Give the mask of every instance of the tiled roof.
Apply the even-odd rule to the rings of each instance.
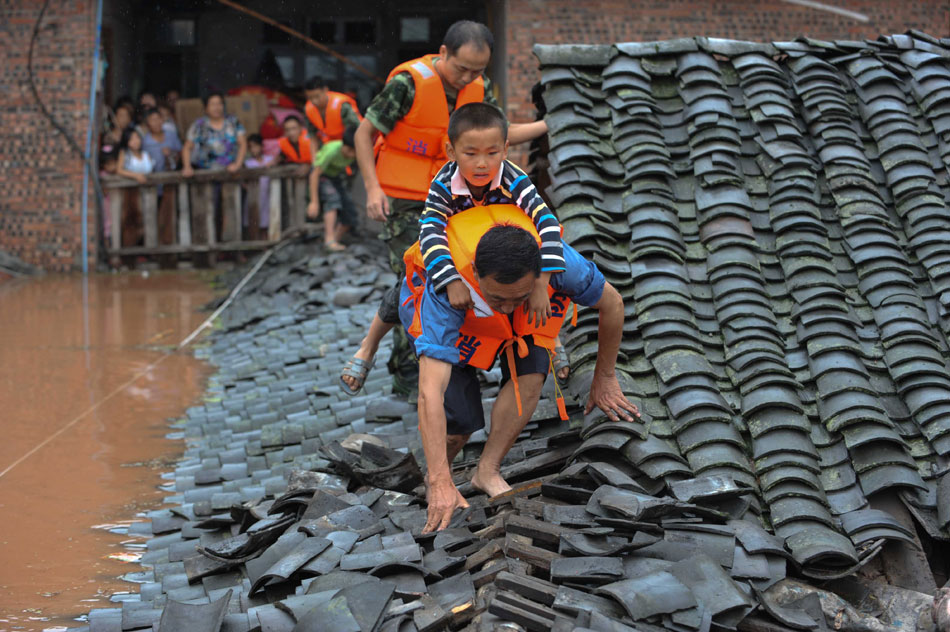
[[[947,539],[950,514],[937,498],[948,493],[947,456],[950,451],[950,372],[947,365],[950,294],[950,187],[950,42],[914,32],[863,42],[806,40],[760,44],[704,38],[607,46],[536,46],[543,86],[540,104],[549,126],[549,195],[563,224],[567,240],[597,263],[626,299],[626,325],[619,370],[626,374],[628,390],[652,418],[621,451],[643,472],[671,483],[687,475],[721,475],[755,488],[763,516],[807,574],[819,577],[854,564],[873,530],[866,521],[869,495],[895,492],[932,537]],[[588,377],[573,384],[580,393],[589,382],[596,353],[596,313],[587,311],[569,341],[577,373]]]

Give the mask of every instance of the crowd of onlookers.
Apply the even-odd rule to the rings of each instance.
[[[234,172],[243,167],[253,168],[296,163],[301,165],[300,175],[313,174],[308,190],[308,217],[314,219],[322,209],[325,220],[330,220],[328,244],[331,249],[342,249],[337,239],[342,233],[335,211],[340,211],[340,222],[351,226],[355,217],[347,185],[343,188],[338,180],[340,165],[350,173],[355,154],[352,149],[352,130],[343,141],[332,143],[316,129],[305,124],[308,117],[295,108],[283,112],[280,123],[282,137],[265,142],[257,131],[250,135],[237,117],[227,113],[224,94],[215,92],[203,98],[204,113],[183,130],[176,119],[177,91],[171,90],[159,101],[152,92],[142,92],[137,103],[128,97],[121,97],[108,112],[100,144],[99,164],[101,173],[129,178],[145,184],[149,173],[179,170],[184,177],[191,177],[197,170],[208,169]],[[144,234],[139,191],[134,188],[111,189],[108,195],[122,195],[121,214],[121,247],[142,245]],[[158,188],[159,244],[175,244],[175,191],[169,187]],[[245,195],[245,218],[243,232],[250,239],[265,239],[269,222],[269,178],[263,177],[259,181],[258,220],[255,226],[248,226],[247,200]],[[307,86],[316,85],[325,94],[327,89],[325,80],[312,79]],[[333,197],[333,207],[320,208],[319,197]],[[112,218],[106,213],[104,234],[110,235]],[[220,206],[220,192],[217,188],[215,195],[216,206]],[[307,90],[309,100],[313,90]],[[339,147],[345,140],[347,147]],[[355,123],[359,122],[357,109]]]

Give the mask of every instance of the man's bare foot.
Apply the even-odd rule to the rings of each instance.
[[[490,497],[493,497],[511,490],[511,486],[505,481],[497,471],[490,473],[484,473],[479,465],[476,469],[471,481],[473,487],[486,494]]]
[[[369,347],[365,337],[360,347],[354,355],[354,357],[362,360],[368,364],[371,363],[377,350],[378,349]],[[362,386],[362,380],[345,374],[341,379],[352,389],[357,390]]]

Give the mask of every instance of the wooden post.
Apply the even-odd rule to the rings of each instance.
[[[122,247],[121,240],[122,201],[124,196],[122,189],[113,188],[109,190],[109,209],[111,220],[111,236],[110,242],[113,250],[117,250]]]
[[[248,240],[256,240],[260,239],[260,183],[259,179],[252,179],[247,184],[246,194],[247,198],[247,213],[248,235]]]
[[[191,201],[192,245],[214,244],[214,231],[213,184],[209,182],[201,182],[191,186],[192,196]],[[194,253],[192,259],[196,267],[207,267],[213,264],[208,253]]]
[[[284,178],[272,178],[270,185],[270,193],[269,216],[268,239],[270,241],[276,242],[280,240],[282,232],[282,211],[281,204],[282,200],[281,191]]]
[[[222,226],[220,241],[225,242],[241,241],[240,185],[232,182],[222,184],[221,204]]]
[[[307,179],[294,176],[292,179],[295,185],[295,195],[293,201],[293,206],[291,218],[292,228],[300,228],[304,226],[306,214],[306,208],[307,204],[306,199]]]
[[[177,186],[178,210],[177,218],[178,220],[178,243],[183,246],[191,245],[191,218],[189,194],[191,186],[184,181]]]
[[[212,201],[211,196],[211,183],[199,183],[191,186],[190,189],[192,193],[191,202],[191,240],[193,244],[209,244],[208,223],[207,218],[210,213],[210,209]]]
[[[156,186],[142,186],[140,189],[144,234],[144,245],[147,247],[154,247],[158,245],[157,190]]]

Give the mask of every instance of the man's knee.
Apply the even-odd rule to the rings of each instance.
[[[471,435],[469,434],[457,435],[453,434],[449,434],[446,438],[447,444],[454,447],[460,447],[464,446],[467,442]]]
[[[523,397],[527,400],[531,399],[535,401],[539,400],[540,396],[546,376],[545,374],[537,373],[532,373],[524,375],[518,376],[519,389]]]

